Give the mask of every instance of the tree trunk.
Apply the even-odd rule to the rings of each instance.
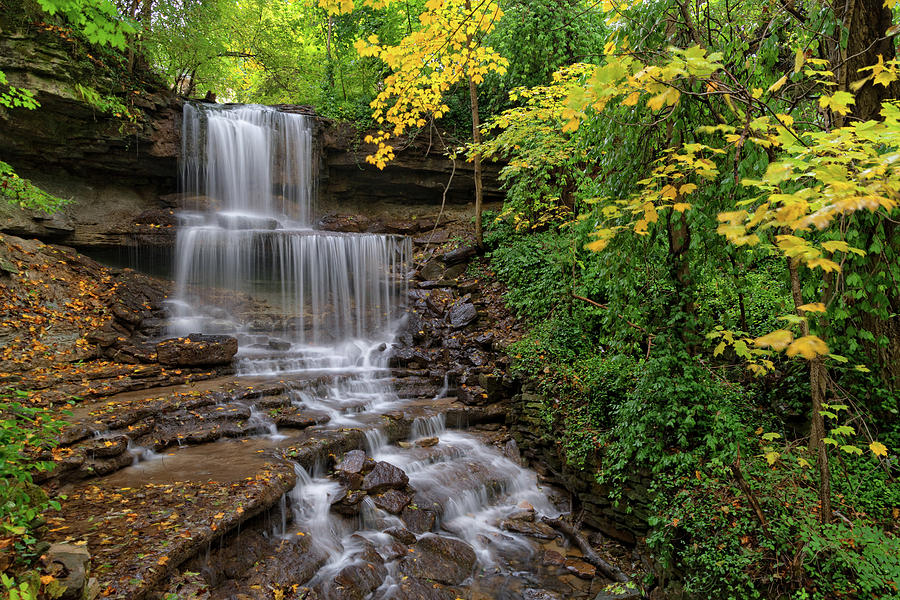
[[[332,52],[333,22],[333,16],[329,14],[327,18],[326,43],[326,81],[328,86],[329,92],[333,93],[334,87],[334,74]]]
[[[670,210],[667,220],[667,231],[669,246],[669,267],[672,281],[675,286],[678,299],[678,304],[676,309],[681,311],[681,315],[673,315],[681,324],[681,336],[691,354],[697,341],[691,316],[695,311],[691,279],[690,265],[688,253],[691,239],[689,224],[685,213]]]
[[[475,230],[476,242],[479,248],[484,248],[482,225],[482,203],[483,199],[482,178],[482,167],[480,154],[476,153],[474,157],[475,201]],[[472,116],[473,142],[478,145],[481,141],[479,112],[476,85],[470,75],[468,79],[470,94],[470,100]]]
[[[838,89],[847,91],[852,83],[863,78],[871,72],[860,73],[858,69],[870,66],[877,63],[880,54],[886,62],[895,57],[894,39],[885,36],[886,30],[892,26],[892,11],[884,5],[883,0],[839,0],[833,4],[835,15],[848,35],[846,48],[836,47],[831,49],[831,64],[838,81]],[[852,107],[852,117],[861,120],[877,119],[884,99],[896,97],[898,87],[896,83],[886,87],[868,82],[855,93],[856,102]]]
[[[832,519],[830,472],[826,448],[824,441],[825,435],[824,417],[822,413],[827,391],[827,375],[824,363],[820,356],[810,361],[810,388],[812,409],[811,414],[811,424],[809,448],[815,455],[820,478],[819,487],[819,498],[821,507],[820,518],[822,523],[829,523]],[[797,314],[802,317],[806,316],[805,312],[798,307],[804,305],[799,274],[799,264],[797,259],[788,259],[788,264],[792,295]],[[808,321],[804,320],[800,323],[803,336],[808,336],[810,332]]]

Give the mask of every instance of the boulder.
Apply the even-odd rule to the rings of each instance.
[[[392,528],[386,529],[382,532],[387,534],[404,544],[409,545],[415,543],[417,536],[408,530],[401,527],[390,527]]]
[[[319,420],[313,415],[301,413],[299,409],[291,407],[282,412],[275,417],[275,422],[278,427],[283,427],[299,429],[305,428],[316,424]]]
[[[76,546],[72,544],[59,543],[51,545],[47,553],[47,572],[55,578],[53,583],[55,588],[54,597],[60,600],[80,600],[84,595],[85,589],[88,583],[88,578],[90,563],[90,554],[85,546]]]
[[[352,450],[344,454],[341,462],[335,466],[335,471],[341,471],[347,473],[361,474],[365,466],[366,458],[366,453],[362,450]]]
[[[582,579],[590,580],[594,578],[596,574],[596,567],[586,562],[579,560],[570,558],[565,560],[564,567],[571,573]]]
[[[394,489],[390,489],[383,493],[373,496],[372,499],[376,506],[394,515],[400,514],[406,506],[410,503],[411,499],[410,495],[402,491]]]
[[[334,600],[363,600],[379,587],[387,575],[387,570],[384,565],[383,560],[371,545],[367,545],[363,552],[356,556],[354,561],[340,570],[334,578],[323,583],[316,588],[320,598]]]
[[[360,215],[328,215],[319,220],[318,229],[326,231],[350,233],[361,233],[366,231],[372,226],[372,221],[367,217]]]
[[[455,304],[450,310],[448,314],[448,322],[453,329],[461,329],[469,325],[477,319],[477,311],[474,305],[468,302]]]
[[[156,344],[157,360],[162,364],[170,366],[209,366],[230,364],[238,349],[238,343],[236,338],[230,336],[218,335],[192,334],[186,337],[168,339]]]
[[[531,522],[523,520],[516,520],[509,519],[501,521],[500,526],[503,530],[521,534],[540,539],[546,539],[548,540],[556,538],[558,534],[553,528],[541,522]]]
[[[453,600],[460,597],[459,595],[436,584],[421,581],[415,578],[410,577],[406,577],[397,583],[396,587],[392,592],[391,600]]]
[[[461,263],[467,262],[469,259],[477,254],[477,249],[473,246],[461,246],[442,255],[441,259],[445,264],[449,266]]]
[[[407,486],[409,479],[405,472],[397,467],[384,461],[380,461],[375,464],[373,469],[366,475],[363,481],[362,488],[371,494],[376,494],[391,489],[401,489]]]
[[[408,529],[410,531],[416,534],[421,534],[431,531],[434,527],[436,521],[436,517],[434,511],[408,506],[401,512],[401,519]]]
[[[439,259],[432,259],[425,263],[418,273],[420,279],[429,281],[442,279],[443,274],[445,270],[445,266]]]
[[[400,562],[400,570],[407,576],[431,580],[448,585],[458,585],[468,578],[472,573],[476,560],[476,555],[472,547],[463,541],[447,537],[430,534],[422,537],[406,556]]]

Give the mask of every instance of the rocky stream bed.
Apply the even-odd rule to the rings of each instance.
[[[532,598],[637,598],[635,589],[607,588],[613,581],[591,561],[634,576],[639,562],[631,550],[588,530],[577,534],[591,543],[590,557],[546,517],[572,518],[570,496],[526,468],[507,426],[508,402],[518,387],[506,374],[505,345],[517,337],[519,324],[503,309],[500,285],[492,281],[488,265],[452,229],[433,232],[420,222],[414,232],[417,268],[408,289],[408,319],[394,343],[364,350],[382,359],[383,368],[237,378],[232,372],[233,338],[194,337],[160,341],[168,284],[127,269],[110,269],[70,250],[7,236],[2,238],[2,332],[5,347],[0,382],[9,389],[28,389],[33,404],[69,408],[59,446],[46,456],[57,465],[40,479],[46,490],[63,498],[61,510],[49,516],[42,535],[54,547],[44,560],[55,562],[59,577],[92,598]],[[338,216],[328,220],[334,230],[355,220]]]

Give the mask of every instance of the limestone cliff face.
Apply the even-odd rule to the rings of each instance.
[[[391,142],[396,148],[396,158],[381,170],[366,162],[365,157],[375,151],[374,146],[358,143],[366,136],[344,124],[323,122],[320,136],[323,155],[323,169],[320,184],[320,200],[323,210],[366,213],[373,205],[387,204],[436,206],[442,202],[445,187],[449,185],[445,201],[450,204],[466,204],[474,201],[474,166],[463,158],[456,159],[456,164],[446,156],[447,146],[442,138],[433,132],[422,132],[412,140],[406,138]],[[484,167],[483,181],[485,201],[490,203],[502,200],[502,191],[498,183],[499,166],[488,162]]]
[[[29,22],[22,14],[4,10],[0,20],[0,67],[12,85],[33,91],[41,107],[35,110],[0,108],[0,159],[12,165],[19,174],[47,191],[72,202],[53,216],[0,206],[0,231],[78,246],[119,246],[135,228],[134,218],[147,210],[159,207],[158,197],[175,190],[180,111],[180,102],[169,93],[150,82],[137,94],[112,78],[113,71],[70,39],[65,32]],[[92,91],[105,96],[115,95],[137,116],[132,121],[104,113],[85,99]]]

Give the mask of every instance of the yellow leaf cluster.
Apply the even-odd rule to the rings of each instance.
[[[496,0],[468,4],[461,0],[429,0],[419,18],[421,29],[410,34],[394,46],[381,44],[376,36],[356,42],[356,49],[360,55],[380,58],[393,72],[383,80],[378,94],[371,104],[373,118],[380,124],[387,125],[376,135],[377,150],[366,160],[381,169],[394,157],[393,148],[384,142],[392,136],[399,136],[411,129],[424,127],[430,118],[441,118],[449,109],[443,101],[444,94],[455,84],[470,77],[475,84],[481,84],[489,72],[504,74],[509,62],[490,47],[481,45],[481,39],[492,30],[503,13]]]

